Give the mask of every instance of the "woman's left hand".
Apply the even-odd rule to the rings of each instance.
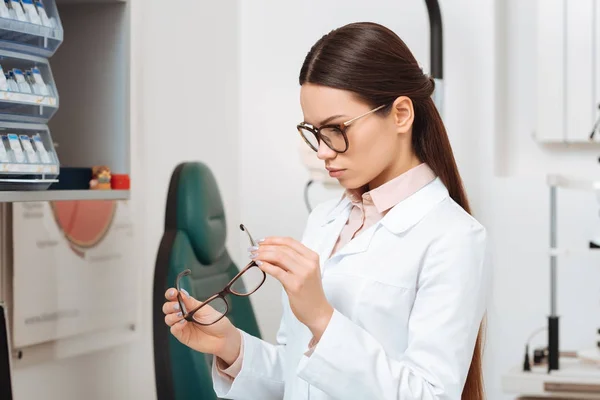
[[[318,254],[309,249],[301,243],[291,238],[269,237],[259,243],[258,247],[251,248],[251,255],[261,270],[279,280],[287,293],[292,311],[299,321],[308,327],[318,341],[327,327],[333,313],[333,308],[327,301],[322,285],[319,258]]]

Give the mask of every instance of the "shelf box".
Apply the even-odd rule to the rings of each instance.
[[[17,70],[25,74],[31,70],[39,71],[46,88],[40,86],[27,83],[22,84],[24,88],[15,87],[15,83],[10,87],[0,88],[0,120],[19,122],[47,123],[56,112],[59,106],[58,92],[48,60],[40,57],[16,53],[0,49],[0,65],[5,75],[11,73],[15,74]]]
[[[0,191],[15,190],[23,191],[30,190],[45,190],[53,183],[58,181],[60,165],[48,127],[42,124],[35,124],[0,122]]]
[[[44,0],[43,3],[48,18],[52,21],[53,27],[48,27],[43,25],[26,22],[10,18],[4,18],[0,17],[0,49],[40,56],[48,58],[54,54],[63,41],[64,33],[55,2],[54,0]]]

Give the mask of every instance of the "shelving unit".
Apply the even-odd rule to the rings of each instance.
[[[16,157],[10,146],[5,144],[8,160],[3,161],[0,149],[0,261],[0,301],[5,303],[7,310],[13,310],[14,302],[13,281],[15,276],[13,254],[13,209],[18,208],[14,203],[29,203],[80,200],[130,200],[130,190],[104,190],[58,189],[54,184],[65,176],[66,168],[88,168],[99,165],[107,165],[113,174],[131,174],[131,131],[133,107],[130,94],[133,78],[131,67],[131,0],[42,0],[49,17],[53,18],[55,26],[47,27],[0,17],[0,65],[5,73],[19,69],[25,74],[35,68],[45,83],[47,92],[24,93],[2,89],[2,79],[0,75],[0,138],[6,142],[8,134],[29,135],[35,151],[40,143],[48,151],[50,163],[42,162],[39,158],[15,163]],[[13,356],[13,365],[17,368],[34,363],[67,357],[116,345],[133,339],[139,333],[129,325],[114,327],[90,336],[75,336],[19,348],[24,358]],[[7,330],[11,330],[14,314],[9,318]],[[34,208],[40,204],[23,204]]]
[[[9,83],[4,84],[0,74],[0,132],[12,158],[4,161],[0,150],[0,202],[94,199],[130,199],[129,190],[90,190],[88,194],[81,185],[64,185],[68,180],[60,174],[71,168],[89,168],[99,165],[107,165],[113,174],[130,174],[130,34],[130,2],[111,0],[42,0],[48,17],[47,26],[3,17],[0,5],[0,64],[5,74],[29,75],[42,79],[44,86]],[[10,142],[7,135],[15,133],[23,140],[22,147],[28,146],[27,133],[36,152],[36,144],[43,144],[52,161],[52,166],[23,161],[23,154],[13,154],[10,145],[17,151],[18,140]],[[32,138],[38,134],[37,142]],[[61,186],[52,185],[60,181]]]

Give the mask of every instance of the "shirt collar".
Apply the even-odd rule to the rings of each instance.
[[[348,198],[353,204],[359,206],[362,204],[363,206],[374,205],[378,213],[384,213],[388,211],[396,205],[420,190],[435,179],[436,176],[432,169],[425,163],[421,163],[395,178],[372,190],[366,192],[360,189],[346,190],[344,196]]]

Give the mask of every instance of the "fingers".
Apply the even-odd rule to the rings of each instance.
[[[175,313],[182,311],[180,308],[179,304],[176,300],[171,302],[165,302],[163,305],[162,310],[164,314],[168,314]]]
[[[273,265],[281,268],[288,272],[293,272],[298,266],[298,254],[292,250],[283,246],[267,245],[261,245],[255,253],[254,261],[258,261],[267,262]]]
[[[180,293],[180,297],[184,307],[185,307],[185,311],[189,312],[197,307],[203,303],[193,298],[189,294],[186,290],[182,288]],[[165,292],[165,296],[167,300],[171,300],[171,303],[176,303],[178,306],[177,295],[177,290],[174,288],[170,288]],[[165,309],[167,302],[163,307],[163,312],[166,312]],[[182,311],[180,310],[175,310],[173,307],[173,311]]]
[[[288,237],[280,237],[274,236],[272,237],[268,237],[261,241],[260,246],[267,245],[285,246],[291,248],[300,255],[308,259],[312,259],[316,256],[318,260],[318,255],[314,252],[305,246],[300,242],[292,238]]]
[[[180,323],[180,321],[185,321],[183,318],[181,311],[177,313],[171,313],[166,315],[165,318],[165,323],[169,326]]]
[[[276,279],[281,282],[281,283],[286,289],[291,279],[289,273],[283,269],[267,262],[262,262],[259,266],[260,269],[266,273],[272,276]]]

